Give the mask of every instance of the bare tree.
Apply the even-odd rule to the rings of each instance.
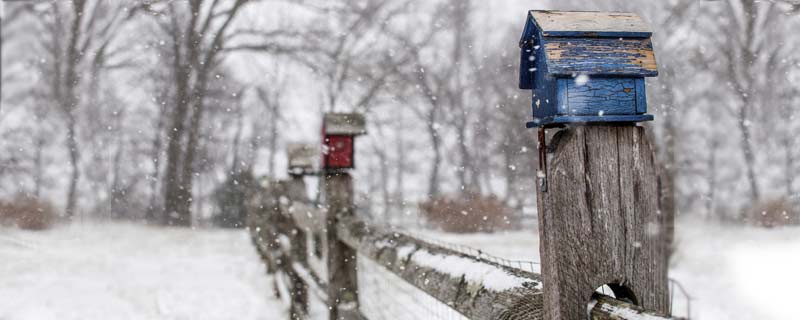
[[[443,160],[443,144],[442,128],[444,100],[447,96],[445,90],[446,81],[453,73],[453,69],[437,70],[425,58],[426,53],[431,49],[435,39],[440,33],[441,29],[431,27],[422,29],[422,34],[411,32],[413,27],[409,25],[403,30],[390,30],[390,35],[400,43],[410,62],[399,67],[399,73],[407,91],[419,97],[422,103],[414,103],[407,99],[403,99],[413,106],[409,109],[424,123],[427,135],[430,140],[430,149],[433,154],[430,164],[431,171],[428,175],[427,197],[433,198],[439,195],[441,191],[441,168]],[[432,20],[443,14],[441,9],[437,9]]]
[[[266,130],[268,135],[267,137],[268,157],[268,176],[275,177],[276,173],[276,156],[278,151],[279,125],[282,120],[281,99],[283,87],[276,82],[265,88],[261,87],[257,88],[257,92],[260,103],[261,102],[268,125]],[[251,144],[256,150],[256,139]],[[259,134],[253,136],[254,138],[261,135]],[[259,120],[261,123],[263,120]],[[255,155],[255,150],[253,154]]]
[[[89,79],[84,79],[85,70],[99,70],[110,66],[111,55],[108,51],[118,29],[133,16],[135,10],[125,12],[116,5],[101,1],[77,0],[68,3],[53,2],[36,5],[34,15],[42,27],[42,32],[38,33],[38,41],[41,47],[46,53],[47,59],[39,65],[47,79],[48,85],[46,95],[53,103],[62,116],[66,130],[65,145],[67,149],[72,170],[70,175],[65,212],[67,217],[73,217],[77,202],[77,189],[80,175],[81,150],[78,139],[78,110],[82,105],[80,89]]]
[[[728,83],[738,101],[734,105],[733,112],[737,120],[737,128],[741,135],[741,151],[745,164],[746,176],[749,187],[750,200],[754,202],[761,200],[762,194],[758,181],[756,150],[753,139],[758,113],[763,112],[764,103],[768,101],[775,92],[776,85],[774,72],[771,68],[777,58],[784,54],[785,42],[771,41],[769,35],[774,32],[778,32],[783,24],[782,13],[797,12],[797,4],[784,5],[781,1],[727,0],[722,5],[722,11],[727,17],[715,31],[724,31],[730,37],[716,37],[715,47],[718,54],[724,58],[724,69],[718,70],[720,76],[729,81]]]
[[[169,40],[172,60],[169,65],[173,77],[174,93],[174,107],[169,117],[167,140],[165,180],[163,189],[164,195],[164,209],[168,224],[187,226],[191,224],[192,181],[194,177],[193,170],[197,153],[202,121],[205,111],[209,82],[223,59],[232,22],[239,12],[249,1],[237,0],[226,6],[220,1],[191,0],[185,3],[159,2],[148,5],[147,9],[157,17],[166,17],[155,21]]]

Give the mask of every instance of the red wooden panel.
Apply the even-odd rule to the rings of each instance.
[[[325,164],[326,168],[336,169],[349,168],[354,168],[353,136],[332,135],[326,137],[326,141],[325,141],[328,151],[325,157]]]

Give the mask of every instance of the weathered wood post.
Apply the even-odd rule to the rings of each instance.
[[[353,199],[353,181],[347,170],[354,167],[354,136],[365,134],[365,121],[363,115],[355,114],[329,113],[325,115],[323,121],[324,148],[323,153],[323,193],[328,206],[328,214],[325,222],[327,250],[327,290],[329,302],[329,319],[334,320],[360,319],[357,278],[357,252],[339,239],[337,231],[337,225],[340,220],[354,215],[355,211]]]
[[[289,180],[285,184],[284,192],[289,201],[291,206],[295,203],[311,204],[307,192],[304,177],[306,175],[314,174],[313,162],[317,154],[311,145],[291,143],[287,147]],[[294,260],[304,265],[307,265],[309,252],[307,246],[307,238],[306,231],[296,224],[292,233],[293,253]],[[291,213],[286,214],[291,215]]]
[[[520,88],[533,90],[533,120],[528,127],[539,127],[540,148],[546,148],[544,128],[567,127],[555,134],[549,147],[540,151],[540,169],[537,186],[541,260],[543,277],[545,319],[573,320],[587,318],[587,306],[597,288],[607,285],[616,297],[664,314],[669,311],[665,232],[658,206],[658,189],[654,153],[644,128],[636,126],[636,122],[653,120],[646,112],[644,77],[657,75],[649,28],[634,14],[618,13],[531,11],[520,44],[522,51]]]
[[[307,286],[293,268],[294,264],[305,258],[306,254],[302,253],[305,249],[305,242],[296,242],[296,233],[297,227],[292,218],[282,204],[293,196],[288,192],[291,181],[267,181],[264,185],[263,198],[260,205],[266,217],[265,221],[262,226],[262,231],[268,239],[266,251],[275,275],[275,291],[278,296],[283,293],[279,288],[283,284],[287,290],[286,294],[290,302],[289,315],[290,320],[306,319],[308,312]],[[288,281],[281,281],[283,276]]]
[[[296,224],[290,212],[282,212],[294,222],[289,237],[291,244],[290,258],[291,269],[289,273],[292,283],[292,296],[290,310],[290,319],[306,319],[309,309],[308,286],[295,269],[295,263],[305,269],[308,264],[308,257],[307,238],[305,230]],[[295,202],[307,204],[310,202],[307,194],[304,176],[313,172],[313,150],[310,146],[299,144],[289,144],[287,147],[289,179],[282,184],[281,193],[286,199],[279,199],[279,203],[289,201],[285,205],[291,208]],[[285,203],[280,203],[282,208]]]

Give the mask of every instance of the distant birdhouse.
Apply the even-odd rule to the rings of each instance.
[[[355,113],[329,113],[324,115],[323,124],[323,163],[325,169],[345,169],[354,168],[354,137],[365,134],[365,119],[363,115]]]
[[[625,13],[543,11],[530,11],[520,43],[521,55],[519,87],[533,91],[533,121],[528,123],[528,127],[545,127],[571,123],[610,123],[652,121],[654,116],[647,114],[644,78],[658,76],[657,66],[650,37],[652,33],[647,25],[635,14]]]
[[[313,173],[314,171],[314,165],[318,155],[318,148],[313,147],[312,145],[297,143],[291,143],[287,145],[288,165],[289,174],[298,176]]]

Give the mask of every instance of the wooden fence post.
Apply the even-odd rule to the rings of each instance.
[[[664,218],[659,212],[659,198],[654,153],[644,128],[630,125],[616,126],[578,126],[559,131],[553,140],[547,173],[547,190],[537,186],[539,218],[540,248],[544,286],[545,319],[563,320],[586,319],[587,306],[597,288],[607,284],[618,299],[625,300],[657,312],[668,314],[669,310],[665,231]]]
[[[326,172],[323,178],[324,192],[329,207],[326,219],[327,267],[327,290],[329,309],[329,320],[341,320],[360,319],[359,314],[357,276],[357,252],[338,239],[337,224],[341,219],[353,216],[355,212],[353,202],[353,185],[351,176],[346,172],[337,170]]]
[[[305,231],[296,224],[291,216],[291,212],[280,212],[286,219],[291,222],[291,227],[287,236],[290,240],[291,246],[290,250],[287,254],[287,262],[285,267],[292,283],[290,314],[290,320],[303,319],[307,318],[309,309],[308,286],[295,270],[295,264],[300,264],[304,269],[307,264],[307,258],[308,254],[306,242],[306,236]],[[290,174],[290,179],[282,183],[281,194],[289,200],[290,204],[296,202],[308,203],[308,198],[305,189],[305,184],[302,175]],[[278,208],[284,208],[280,203],[282,199],[278,199]]]
[[[290,302],[290,309],[289,320],[299,320],[306,319],[308,315],[308,286],[304,281],[297,273],[294,269],[293,264],[296,263],[294,252],[295,252],[294,245],[297,244],[293,242],[291,252],[283,255],[284,258],[283,265],[284,270],[291,283]]]

